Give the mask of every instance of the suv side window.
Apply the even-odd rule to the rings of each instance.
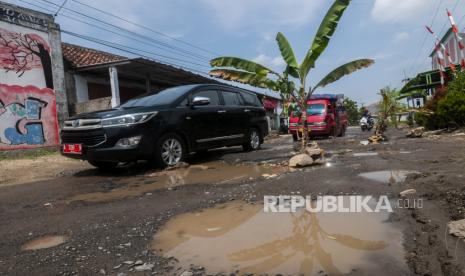
[[[245,92],[240,92],[245,102],[244,105],[249,106],[261,107],[260,106],[260,102],[256,95],[254,94],[249,93]]]
[[[222,91],[222,93],[225,105],[228,106],[238,106],[242,104],[242,101],[238,93],[234,92],[226,91]]]
[[[185,107],[188,105],[188,101],[189,102],[187,97],[185,97],[178,105],[178,107]]]
[[[206,97],[210,99],[209,107],[210,106],[216,106],[220,105],[220,101],[219,99],[218,92],[215,90],[206,90],[202,91],[194,92],[191,96],[191,102],[196,96],[201,97]]]

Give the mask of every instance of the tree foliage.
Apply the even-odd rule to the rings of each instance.
[[[359,110],[357,102],[347,97],[345,97],[344,100],[344,105],[347,113],[348,119],[350,125],[357,125],[359,121],[360,117],[360,110]]]
[[[382,134],[387,129],[389,120],[397,128],[397,122],[396,113],[400,111],[402,107],[398,99],[399,97],[399,91],[389,88],[391,87],[386,87],[380,90],[381,99],[379,103],[379,111],[377,123],[376,128],[376,134]]]
[[[453,123],[461,126],[465,126],[465,71],[458,74],[454,81],[450,83],[447,89],[447,95],[438,102],[437,111],[437,115],[443,118],[444,121],[448,123]]]

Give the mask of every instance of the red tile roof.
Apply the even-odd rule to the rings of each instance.
[[[71,63],[72,67],[79,67],[92,65],[105,63],[123,60],[128,59],[125,57],[109,53],[76,45],[66,43],[62,43],[62,50],[63,58]]]

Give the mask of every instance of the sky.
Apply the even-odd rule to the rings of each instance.
[[[144,55],[185,68],[192,69],[197,73],[209,71],[208,60],[220,55],[235,56],[253,60],[280,72],[285,66],[275,39],[277,32],[283,32],[292,45],[298,61],[302,61],[327,10],[333,4],[331,0],[127,0],[67,0],[56,18],[62,29],[142,50]],[[425,25],[429,25],[441,37],[450,27],[445,9],[452,10],[460,30],[465,29],[465,0],[352,0],[327,48],[308,75],[307,84],[314,85],[329,72],[340,65],[355,59],[370,58],[377,62],[372,67],[358,71],[326,87],[317,89],[317,93],[342,93],[365,106],[379,100],[378,90],[386,86],[400,88],[405,77],[412,77],[431,68],[430,53],[434,45],[434,38],[426,32]],[[4,0],[11,3],[47,12],[56,12],[64,0],[28,0],[34,7],[22,0]],[[63,33],[63,41],[121,54],[130,57],[134,55]],[[97,28],[105,25],[84,15],[114,24],[131,32],[122,36],[120,30],[105,26],[113,32]],[[121,17],[138,25],[123,21],[88,7],[83,3]],[[74,21],[71,17],[94,25]]]

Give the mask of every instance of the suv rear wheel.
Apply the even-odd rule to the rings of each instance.
[[[247,135],[245,143],[243,144],[243,148],[245,151],[249,151],[258,150],[260,147],[262,142],[262,138],[260,133],[257,129],[253,128],[251,129],[250,129]]]
[[[185,147],[182,139],[177,135],[173,133],[169,133],[164,135],[156,142],[154,156],[155,162],[157,166],[163,168],[176,165],[183,160],[185,153]]]

